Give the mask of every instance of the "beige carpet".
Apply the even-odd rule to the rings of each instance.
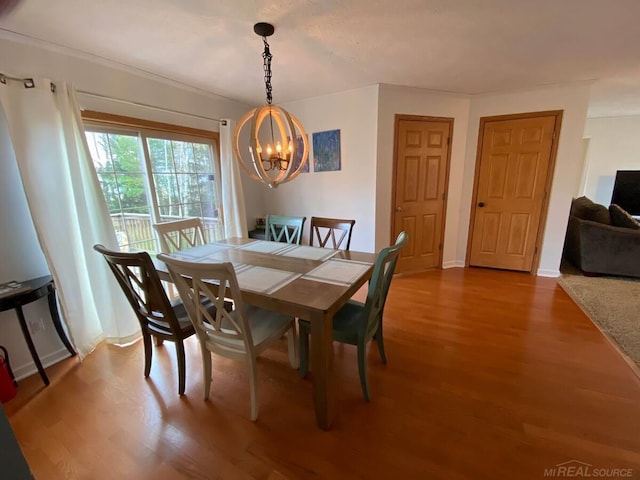
[[[640,279],[607,276],[591,277],[583,276],[581,272],[570,264],[563,263],[558,283],[596,325],[640,368]]]

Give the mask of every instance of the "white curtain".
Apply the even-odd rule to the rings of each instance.
[[[54,86],[50,80],[36,78],[32,83],[9,80],[0,85],[0,105],[6,116],[11,140],[31,215],[40,244],[57,287],[61,309],[73,342],[81,358],[89,354],[102,339],[119,344],[129,343],[140,336],[140,328],[132,310],[104,260],[91,246],[100,242],[109,248],[118,249],[114,232],[87,146],[78,105],[73,87],[60,82]]]
[[[233,120],[226,119],[226,125],[221,125],[220,130],[221,173],[222,195],[221,193],[224,218],[225,238],[240,237],[246,238],[248,234],[246,218],[244,197],[239,167],[233,148],[233,135],[235,130],[236,122]]]

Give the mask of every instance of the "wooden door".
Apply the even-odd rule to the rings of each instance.
[[[399,258],[395,272],[419,271],[441,266],[447,181],[448,177],[450,145],[453,123],[451,119],[397,115],[395,141],[393,215],[392,227],[393,239],[403,230],[408,233],[408,241]]]
[[[541,236],[548,191],[550,186],[555,153],[554,141],[560,122],[560,112],[548,112],[540,114],[526,114],[519,118],[512,117],[502,120],[482,119],[480,130],[480,140],[474,204],[472,210],[469,265],[532,272],[534,267]]]

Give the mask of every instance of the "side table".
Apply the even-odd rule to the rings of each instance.
[[[248,232],[248,234],[249,238],[261,240],[265,240],[266,238],[266,232],[264,228],[260,229],[255,229]]]
[[[20,282],[24,285],[30,287],[30,290],[0,298],[0,312],[12,309],[16,311],[20,326],[32,358],[43,381],[47,386],[50,383],[34,345],[21,307],[47,295],[49,309],[53,324],[60,339],[66,348],[72,356],[77,355],[66,335],[62,326],[57,307],[55,287],[52,277],[48,275],[37,278]]]

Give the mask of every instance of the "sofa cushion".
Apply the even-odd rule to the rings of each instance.
[[[611,224],[611,219],[609,209],[602,205],[595,203],[587,197],[583,196],[573,200],[570,211],[570,215],[586,220],[593,221],[604,224]]]
[[[611,204],[609,208],[610,215],[611,219],[611,224],[615,226],[628,228],[635,229],[640,229],[640,223],[635,219],[626,211],[616,204]]]

